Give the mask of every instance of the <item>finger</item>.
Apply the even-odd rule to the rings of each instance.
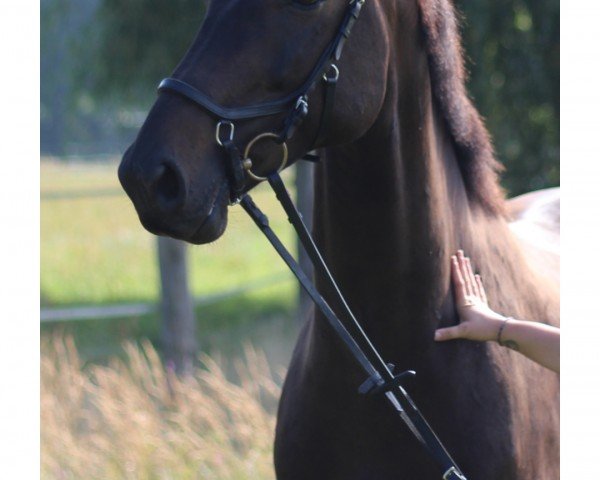
[[[458,261],[456,256],[452,256],[451,261],[451,265],[452,279],[455,290],[455,298],[457,305],[463,304],[466,300],[466,295],[464,282]]]
[[[471,261],[469,257],[465,257],[465,263],[467,283],[468,283],[472,296],[478,297],[478,292],[474,273],[473,272],[472,265]]]
[[[482,279],[480,275],[476,275],[476,281],[479,288],[480,294],[480,298],[487,306],[488,302],[487,298],[483,284]]]
[[[474,293],[473,288],[469,274],[469,271],[467,265],[467,259],[464,255],[464,252],[461,250],[459,250],[458,255],[458,260],[465,287],[466,295],[471,297]]]
[[[461,338],[459,326],[454,326],[452,327],[440,328],[435,331],[434,338],[435,341],[444,341],[456,339]]]
[[[473,290],[473,294],[481,300],[481,296],[479,290],[479,286],[476,280],[476,277],[473,271],[471,259],[467,257],[466,260],[469,280],[471,284]]]
[[[473,282],[475,296],[480,300],[483,300],[483,295],[480,289],[480,285],[478,281],[477,283],[477,279],[478,275],[476,274],[475,274]]]

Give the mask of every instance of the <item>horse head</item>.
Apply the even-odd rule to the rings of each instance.
[[[278,168],[282,161],[283,149],[287,147],[290,163],[314,148],[350,142],[362,136],[375,121],[383,103],[388,58],[382,19],[375,4],[367,4],[355,29],[351,9],[362,8],[364,1],[330,0],[218,0],[210,3],[205,19],[195,40],[169,80],[186,86],[206,99],[207,104],[199,104],[173,88],[162,88],[136,139],[126,152],[119,167],[119,180],[133,202],[143,226],[152,233],[170,236],[198,244],[214,241],[224,232],[227,222],[227,209],[232,183],[227,167],[227,152],[222,146],[222,140],[230,138],[240,152],[252,141],[252,174],[260,177]],[[307,102],[308,111],[292,137],[282,145],[277,139],[299,100],[290,96],[296,92]],[[326,137],[318,136],[325,102],[325,84],[337,76],[340,71]],[[276,103],[289,99],[282,111],[255,116],[244,107]],[[246,173],[239,192],[250,190],[258,181]],[[338,43],[346,44],[344,55],[339,58],[338,45],[331,45],[339,36]],[[347,23],[352,23],[352,37],[346,36]],[[260,133],[275,133],[253,141]]]

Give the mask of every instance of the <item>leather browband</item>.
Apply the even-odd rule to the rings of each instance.
[[[221,119],[226,120],[236,120],[254,118],[271,115],[288,111],[291,103],[295,98],[286,97],[275,101],[241,107],[225,107],[216,103],[205,94],[189,84],[174,78],[165,78],[160,83],[158,87],[158,91],[167,89],[178,93],[200,105]]]

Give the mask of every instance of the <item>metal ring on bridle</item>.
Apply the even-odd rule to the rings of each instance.
[[[330,69],[333,69],[334,76],[329,78],[328,74],[330,70],[327,70],[327,71],[323,73],[322,77],[324,81],[327,81],[336,82],[339,78],[340,73],[338,67],[334,64],[333,63],[330,65]]]
[[[258,135],[248,143],[245,149],[244,154],[243,167],[251,178],[259,182],[267,179],[267,177],[259,176],[252,172],[252,162],[249,156],[252,147],[260,140],[267,138],[280,139],[279,135],[270,132],[266,132]],[[288,151],[286,143],[284,142],[280,144],[282,149],[282,159],[276,173],[278,173],[286,166],[288,158]]]
[[[216,142],[217,142],[219,146],[224,146],[221,140],[220,133],[221,135],[221,128],[224,124],[225,125],[229,127],[229,137],[228,139],[230,142],[233,141],[235,128],[233,123],[229,121],[224,121],[222,120],[217,123],[215,134]]]
[[[451,475],[454,474],[458,479],[463,480],[467,480],[466,477],[459,472],[455,466],[451,466],[443,475],[443,480],[449,480]]]

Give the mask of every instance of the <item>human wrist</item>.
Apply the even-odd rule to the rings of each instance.
[[[472,325],[471,330],[474,334],[472,339],[482,341],[496,341],[498,332],[504,322],[505,317],[495,312],[488,307],[483,305],[474,307],[468,312],[469,316],[464,318],[465,321],[471,321]]]
[[[513,342],[508,335],[507,328],[510,323],[517,322],[513,317],[503,317],[502,321],[499,327],[496,340],[499,345],[504,346],[509,348],[513,348]]]

